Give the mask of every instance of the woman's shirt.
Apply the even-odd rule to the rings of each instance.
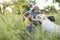
[[[32,18],[35,19],[37,14],[39,13],[34,13],[32,9],[30,10],[29,11],[30,15],[32,15]]]

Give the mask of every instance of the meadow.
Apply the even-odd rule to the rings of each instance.
[[[29,35],[25,32],[23,22],[23,16],[22,18],[23,15],[9,14],[4,15],[0,14],[0,40],[60,40],[60,38],[53,34],[48,34],[50,35],[46,34],[46,33],[44,29],[43,30],[41,24],[37,25],[39,26],[34,27],[34,32],[33,32]],[[55,23],[58,25],[60,25],[60,13],[55,14],[57,13],[55,13],[51,14],[53,13],[49,14],[49,15],[53,15],[55,18]],[[47,13],[47,15],[48,15],[48,14]]]

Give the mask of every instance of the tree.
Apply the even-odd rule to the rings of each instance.
[[[14,9],[17,14],[19,14],[20,12],[20,14],[24,13],[24,12],[29,10],[32,6],[31,4],[30,4],[26,1],[18,1],[18,4],[14,4]]]
[[[20,13],[20,14],[24,13],[24,12],[29,10],[29,9],[33,6],[26,1],[24,0],[12,0],[12,3],[6,2],[3,3],[3,11],[5,11],[6,7],[11,6],[11,5],[15,7],[12,8],[14,8],[14,12],[18,14]],[[4,12],[3,13],[4,15]]]
[[[51,12],[57,12],[57,11],[54,6],[47,6],[46,8],[45,6],[44,12],[48,13]]]
[[[60,0],[56,0],[56,1],[60,3]]]

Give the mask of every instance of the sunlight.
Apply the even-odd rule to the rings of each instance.
[[[59,10],[60,8],[58,3],[53,3],[53,0],[46,0],[48,1],[44,0],[36,0],[36,4],[39,8],[43,10],[45,7],[50,6],[54,6],[55,8],[55,9]]]
[[[3,2],[3,0],[0,0],[0,4],[4,3]]]
[[[44,7],[51,6],[53,4],[53,0],[46,0],[48,1],[44,0],[37,0],[39,1],[36,0],[36,2],[40,9],[44,9]]]

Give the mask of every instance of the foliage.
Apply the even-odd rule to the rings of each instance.
[[[29,9],[33,6],[26,1],[24,0],[19,0],[15,1],[17,0],[12,0],[13,3],[9,2],[11,3],[8,3],[4,2],[3,5],[3,13],[5,13],[5,11],[6,7],[11,6],[13,6],[14,12],[17,14],[23,14],[24,12],[29,10]]]
[[[27,11],[33,6],[31,5],[26,1],[24,0],[18,0],[17,4],[14,4],[14,12],[16,12],[18,14],[22,14]]]
[[[24,25],[23,25],[23,15],[16,15],[16,14],[23,14],[26,11],[30,9],[31,6],[32,5],[25,1],[25,0],[18,0],[17,2],[13,0],[14,4],[12,4],[14,8],[14,13],[12,14],[9,13],[8,11],[5,11],[5,14],[4,15],[0,14],[0,40],[60,40],[60,37],[58,38],[55,34],[50,34],[50,33],[48,33],[42,28],[42,26],[39,24],[39,25],[34,27],[34,31],[30,33],[30,35],[27,34],[26,31],[24,30]],[[52,14],[52,11],[51,10],[55,10],[54,7],[47,7],[47,9],[49,9],[50,11],[49,12],[51,15],[53,15],[55,18],[56,19],[56,22],[55,23],[60,25],[60,14],[55,14],[55,12]],[[7,7],[8,6],[11,5],[11,4],[4,4],[4,9],[5,9],[5,7]],[[50,8],[50,9],[49,8]],[[51,12],[51,13],[50,12]],[[60,12],[59,13],[60,13]]]
[[[44,12],[47,13],[51,12],[52,13],[57,12],[57,11],[54,6],[47,6],[46,8],[45,6]]]
[[[60,0],[56,0],[56,1],[60,3]]]

